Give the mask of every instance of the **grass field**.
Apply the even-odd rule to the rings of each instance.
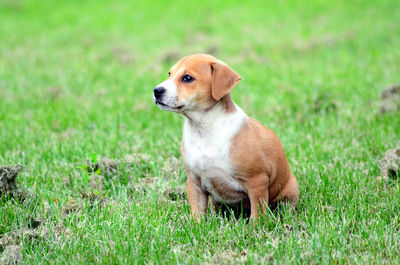
[[[0,165],[23,165],[24,169],[17,178],[17,183],[25,192],[25,200],[3,198],[0,202],[0,255],[4,263],[13,246],[22,264],[122,264],[189,264],[208,263],[361,264],[400,263],[400,181],[381,182],[376,180],[380,175],[379,161],[385,151],[400,145],[400,112],[380,113],[381,90],[400,81],[400,1],[333,1],[203,1],[199,2],[181,1],[38,1],[0,0]],[[200,52],[210,53],[229,64],[243,77],[232,93],[233,99],[248,115],[257,119],[276,133],[284,145],[291,167],[299,182],[301,197],[297,213],[285,207],[281,213],[266,213],[254,227],[242,219],[235,220],[209,214],[207,221],[197,224],[191,219],[184,188],[186,176],[180,163],[179,149],[183,119],[175,114],[161,111],[153,104],[152,93],[155,86],[167,77],[168,68],[181,56]]]

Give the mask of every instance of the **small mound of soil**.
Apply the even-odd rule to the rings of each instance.
[[[400,177],[400,147],[398,148],[392,149],[385,152],[381,161],[380,160],[381,172],[381,177],[383,180],[387,180],[391,179],[392,180],[399,179]]]
[[[9,265],[13,265],[20,264],[21,262],[22,257],[21,252],[21,247],[17,245],[10,245],[6,247],[3,253],[0,258],[0,264]]]
[[[313,99],[311,104],[310,105],[314,113],[326,113],[334,111],[337,109],[337,105],[333,98],[327,93],[323,93],[319,94],[316,94],[318,95],[314,98]]]
[[[185,187],[180,186],[173,188],[169,188],[165,190],[163,194],[166,199],[173,201],[186,200],[187,198],[186,190]]]
[[[397,85],[392,85],[383,90],[381,94],[381,100],[382,98],[381,107],[381,111],[382,113],[400,111],[400,84],[395,84]]]
[[[107,175],[113,175],[117,173],[118,166],[119,162],[118,161],[106,158],[102,158],[98,160],[97,163],[91,163],[89,160],[87,169],[89,173],[98,172],[99,169],[101,173]]]
[[[221,252],[217,251],[211,258],[209,262],[205,263],[210,265],[217,264],[221,265],[228,264],[247,264],[247,255],[246,251],[237,252],[235,251],[229,250],[225,250]]]
[[[104,184],[104,177],[101,175],[93,174],[90,179],[89,184],[92,190],[95,190],[99,191],[103,190]]]
[[[205,49],[205,53],[208,54],[215,56],[218,54],[219,49],[218,45],[211,45]]]
[[[0,166],[0,199],[1,197],[10,198],[18,198],[19,200],[23,200],[25,196],[25,194],[23,190],[19,188],[16,182],[16,179],[19,173],[22,171],[23,167],[20,165],[14,165],[10,166]]]
[[[172,64],[179,60],[182,56],[180,51],[176,50],[169,50],[171,51],[166,51],[162,56],[161,61],[165,64]]]
[[[62,210],[62,216],[64,219],[68,217],[70,214],[75,212],[83,210],[82,209],[82,205],[80,205],[77,203],[71,198],[63,205]]]
[[[40,240],[38,239],[44,236],[36,229],[32,229],[24,228],[25,229],[16,230],[9,232],[5,234],[0,237],[0,252],[4,250],[5,251],[7,247],[14,245],[20,245],[21,242],[23,238],[24,239],[28,241],[35,241]]]
[[[47,237],[47,231],[38,228],[44,223],[44,219],[30,217],[27,220],[27,226],[21,228],[13,230],[4,234],[0,235],[0,253],[3,253],[0,256],[0,264],[19,264],[21,259],[21,241],[37,242],[41,239]]]
[[[134,63],[135,59],[130,49],[125,47],[118,46],[118,47],[113,48],[113,50],[112,51],[115,58],[120,64],[125,65],[130,65]]]
[[[93,161],[88,160],[86,164],[87,166],[87,171],[90,173],[98,173],[104,176],[112,176],[117,174],[122,168],[127,167],[132,169],[134,167],[142,171],[146,171],[148,170],[147,166],[149,159],[147,155],[143,154],[137,154],[133,155],[129,155],[124,158],[120,159],[112,159],[104,157],[97,158]]]
[[[29,229],[31,228],[25,228],[14,230],[0,236],[0,264],[20,264],[22,259],[21,252],[21,245],[22,241],[28,241],[32,243],[36,243],[40,240],[44,239],[49,240],[54,232],[56,243],[64,237],[69,238],[73,235],[71,229],[67,228],[61,223],[55,226],[41,226],[41,228]]]

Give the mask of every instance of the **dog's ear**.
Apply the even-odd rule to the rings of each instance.
[[[229,93],[238,83],[241,79],[240,75],[238,74],[232,69],[224,63],[219,61],[211,62],[212,83],[211,88],[212,96],[215,100],[219,101],[222,97]]]

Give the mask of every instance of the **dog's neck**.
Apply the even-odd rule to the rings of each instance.
[[[213,128],[216,124],[220,124],[227,120],[233,115],[242,116],[246,116],[242,110],[232,101],[230,94],[227,94],[213,106],[205,111],[192,111],[184,114],[186,121],[187,125],[195,127],[200,130],[205,129],[205,130]]]
[[[231,113],[236,111],[237,109],[237,107],[233,101],[232,101],[230,93],[229,93],[223,97],[220,101],[222,103],[223,107],[226,112],[227,113]]]

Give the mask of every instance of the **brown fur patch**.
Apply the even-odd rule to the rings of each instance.
[[[224,96],[221,100],[221,101],[223,104],[224,108],[227,113],[231,113],[235,111],[236,111],[236,107],[231,98],[231,96],[228,92],[228,94]]]
[[[263,190],[268,191],[268,203],[284,198],[289,197],[293,204],[297,203],[296,193],[298,195],[297,183],[288,181],[294,177],[290,171],[289,165],[283,148],[278,138],[272,131],[265,127],[260,123],[250,118],[242,129],[240,133],[233,138],[231,149],[231,156],[235,170],[242,180],[247,189],[258,188],[258,190]],[[291,189],[289,191],[285,186],[289,183]]]

